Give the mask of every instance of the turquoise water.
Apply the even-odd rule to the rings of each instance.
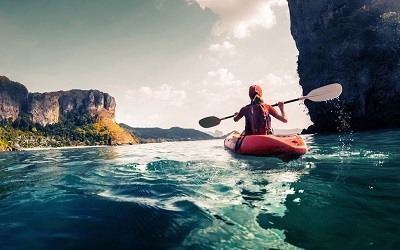
[[[0,153],[0,240],[2,249],[172,249],[297,249],[396,249],[400,244],[400,130],[392,130],[335,135],[304,136],[310,151],[298,160],[286,163],[274,158],[241,157],[232,155],[223,149],[223,140],[135,145],[131,146],[49,150]]]

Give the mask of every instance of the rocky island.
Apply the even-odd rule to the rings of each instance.
[[[23,84],[12,81],[4,76],[0,76],[0,150],[18,149],[20,147],[44,147],[67,146],[110,145],[135,144],[139,141],[136,137],[118,125],[115,121],[115,113],[116,103],[114,98],[108,94],[97,90],[78,90],[62,91],[43,93],[29,93],[27,89]]]
[[[339,100],[326,103],[319,103],[305,102],[313,125],[304,132],[311,133],[320,133],[350,130],[362,130],[400,127],[400,5],[398,0],[361,0],[357,1],[349,0],[288,0],[291,23],[291,32],[299,52],[298,61],[298,72],[304,95],[313,89],[336,81],[343,85],[343,92]]]

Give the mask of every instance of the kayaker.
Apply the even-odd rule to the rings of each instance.
[[[251,103],[241,108],[239,112],[235,113],[234,120],[236,122],[240,120],[244,115],[246,122],[244,134],[247,135],[259,135],[272,134],[271,121],[270,115],[283,122],[287,123],[288,120],[284,110],[284,102],[278,102],[278,106],[280,110],[280,114],[270,105],[266,104],[262,98],[262,90],[261,86],[257,85],[253,85],[249,87],[249,96],[251,100]]]

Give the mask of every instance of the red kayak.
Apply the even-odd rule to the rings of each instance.
[[[304,141],[300,136],[295,134],[281,135],[249,135],[243,136],[238,132],[234,130],[224,141],[225,150],[226,149],[236,154],[256,156],[271,157],[275,157],[279,158],[284,161],[288,161],[296,159],[307,152],[307,147]]]

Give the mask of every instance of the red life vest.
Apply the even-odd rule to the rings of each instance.
[[[271,119],[268,110],[267,106],[264,104],[259,104],[251,105],[252,104],[245,106],[247,107],[245,117],[246,122],[245,129],[245,134],[248,135],[259,135],[272,134],[271,123]]]

